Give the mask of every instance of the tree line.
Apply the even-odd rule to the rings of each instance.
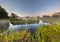
[[[13,13],[12,12],[10,17],[8,16],[8,12],[1,6],[0,7],[0,19],[6,19],[11,18],[9,17],[14,18],[19,17],[15,14]],[[42,17],[60,17],[60,12],[56,12],[58,13],[55,13],[51,16],[45,15]]]

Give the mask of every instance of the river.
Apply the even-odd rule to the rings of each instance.
[[[14,30],[19,31],[25,29],[32,30],[30,31],[35,31],[39,26],[44,25],[48,25],[50,23],[45,23],[41,20],[38,22],[40,23],[28,24],[20,25],[22,24],[18,25],[14,25],[10,23],[9,24],[9,29],[8,30],[12,32]]]

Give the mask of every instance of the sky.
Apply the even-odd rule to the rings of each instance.
[[[9,14],[14,13],[18,15],[23,17],[24,16],[40,16],[47,15],[51,15],[56,12],[60,12],[60,0],[0,0],[0,4],[4,9],[5,7],[5,9]]]

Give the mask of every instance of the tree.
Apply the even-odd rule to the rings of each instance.
[[[13,19],[17,19],[18,17],[15,13],[11,13],[11,14],[10,18]]]
[[[44,14],[43,18],[49,18],[51,16],[45,15]]]
[[[54,17],[60,17],[60,12],[56,12],[58,13],[55,13],[51,16]]]
[[[10,20],[12,24],[17,20],[18,20],[18,16],[14,13],[11,13]]]
[[[8,18],[8,14],[5,9],[0,6],[0,19]]]
[[[40,20],[40,16],[35,17],[39,20]]]

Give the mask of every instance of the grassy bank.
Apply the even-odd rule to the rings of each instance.
[[[40,21],[38,20],[24,20],[15,19],[11,20],[11,23],[15,25],[18,24],[29,24],[38,23]]]
[[[9,24],[9,19],[0,19],[0,32],[2,32],[8,30]]]
[[[38,31],[37,32],[37,41],[40,42],[60,42],[60,24],[53,24],[51,25],[43,26],[39,27]]]
[[[48,17],[50,18],[46,17],[45,18],[41,18],[42,21],[45,22],[51,23],[54,24],[58,22],[59,24],[60,22],[60,17]]]
[[[20,32],[15,31],[10,34],[7,34],[7,32],[0,33],[0,42],[60,42],[60,24],[51,24],[53,25],[41,26],[39,27],[37,31],[35,31],[35,35],[31,35],[31,33],[26,30],[18,31]]]

